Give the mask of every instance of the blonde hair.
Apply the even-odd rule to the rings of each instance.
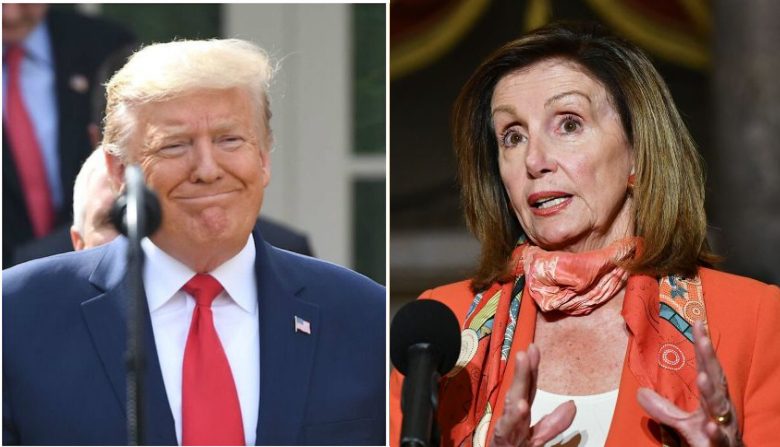
[[[480,65],[461,91],[453,111],[454,144],[458,165],[462,202],[469,227],[483,245],[480,266],[472,281],[472,290],[485,290],[492,282],[508,280],[507,271],[508,259],[523,230],[512,209],[499,173],[497,144],[492,128],[490,105],[495,86],[504,76],[543,60],[559,57],[574,62],[603,84],[620,116],[624,132],[634,151],[636,172],[633,209],[637,236],[644,238],[644,249],[638,258],[625,267],[631,271],[660,275],[677,274],[692,275],[699,265],[710,266],[720,259],[710,251],[706,238],[706,216],[704,208],[704,175],[701,158],[662,78],[645,54],[635,46],[612,35],[599,25],[563,22],[545,26],[501,47]]]
[[[259,125],[263,125],[268,140],[264,142],[264,149],[270,148],[271,138],[270,120],[271,116],[267,92],[276,69],[271,64],[265,51],[250,42],[238,39],[214,39],[210,40],[184,40],[149,45],[134,53],[125,65],[106,84],[106,110],[102,146],[108,152],[126,161],[128,142],[135,126],[135,109],[142,105],[171,99],[202,89],[221,89],[243,88],[250,94],[256,108]]]

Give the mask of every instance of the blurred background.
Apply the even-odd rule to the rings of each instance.
[[[128,30],[134,34],[139,44],[168,41],[172,39],[234,37],[250,40],[266,50],[279,66],[270,94],[275,145],[272,154],[272,179],[260,214],[307,236],[315,256],[359,271],[384,284],[386,280],[386,218],[385,214],[386,126],[386,35],[385,4],[354,5],[186,4],[90,4],[68,5],[51,5],[51,12],[64,11],[97,18]],[[70,88],[86,94],[88,76],[70,78]],[[4,268],[9,266],[5,246],[13,242],[14,236],[4,232]]]
[[[780,2],[769,0],[524,0],[390,0],[391,65],[390,70],[390,123],[391,305],[393,311],[428,288],[469,277],[476,265],[480,246],[466,229],[460,208],[450,133],[450,109],[463,83],[493,49],[529,30],[558,19],[585,19],[601,22],[619,35],[641,46],[650,56],[671,89],[676,102],[705,160],[708,174],[706,204],[710,225],[709,238],[717,253],[725,256],[724,270],[777,284],[780,280],[780,84],[780,60],[775,47],[780,38]]]

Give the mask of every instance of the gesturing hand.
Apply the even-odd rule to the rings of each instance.
[[[534,344],[530,344],[527,352],[518,352],[516,359],[516,366],[512,383],[505,399],[504,412],[496,423],[491,443],[492,447],[542,446],[562,432],[572,423],[577,409],[571,400],[560,405],[551,413],[545,416],[532,427],[530,425],[530,409],[535,396],[538,370],[540,357],[539,351]]]
[[[653,419],[674,429],[684,438],[691,447],[734,447],[743,446],[734,411],[730,401],[724,373],[716,357],[711,341],[698,322],[694,327],[694,343],[698,373],[696,382],[700,393],[700,407],[692,413],[685,412],[669,401],[648,388],[641,388],[637,393],[638,402]]]

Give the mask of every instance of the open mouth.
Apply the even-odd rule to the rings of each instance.
[[[541,193],[533,194],[529,197],[528,202],[531,207],[542,210],[554,207],[563,203],[573,195],[559,192],[549,192],[547,193]]]
[[[561,196],[561,197],[545,199],[535,202],[532,206],[539,209],[544,209],[548,208],[553,207],[562,203],[571,196]]]

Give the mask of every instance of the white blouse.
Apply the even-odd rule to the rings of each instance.
[[[618,389],[599,394],[575,396],[555,394],[541,390],[537,390],[531,410],[531,419],[533,424],[552,411],[559,405],[569,400],[573,400],[577,409],[576,415],[570,427],[544,446],[548,447],[583,447],[604,446],[611,422],[617,399]]]

